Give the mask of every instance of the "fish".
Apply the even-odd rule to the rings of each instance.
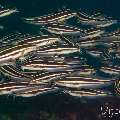
[[[0,83],[0,95],[9,95],[13,93],[11,92],[17,89],[26,88],[26,85],[27,87],[29,83],[27,82],[3,82],[5,83]]]
[[[105,40],[107,41],[101,40],[100,39],[102,38],[94,39],[95,38],[91,39],[82,40],[78,39],[79,40],[75,39],[75,41],[72,40],[74,43],[75,46],[76,44],[83,48],[94,50],[98,51],[96,50],[102,50],[102,49],[98,47],[103,47],[104,51],[106,49],[111,49],[109,48],[115,49],[115,45],[120,43],[118,42],[120,41],[113,41]]]
[[[100,42],[90,41],[92,42],[88,41],[90,42],[86,42],[82,43],[84,42],[80,43],[75,43],[75,46],[79,46],[80,48],[84,48],[92,53],[92,51],[94,51],[93,54],[95,51],[100,53],[107,52],[105,51],[110,49],[110,48],[114,50],[115,48],[114,47],[114,43],[106,43],[105,42],[106,46],[103,46],[103,49],[99,48],[99,44],[104,44],[104,42]]]
[[[47,25],[49,26],[45,28],[47,31],[53,34],[59,35],[61,39],[69,44],[69,45],[74,46],[74,43],[78,43],[83,44],[81,43],[95,42],[95,40],[97,41],[105,31],[102,29],[98,28],[82,29],[74,27],[57,24],[53,24],[51,25]],[[69,38],[67,37],[69,34]]]
[[[101,69],[97,70],[96,73],[97,75],[105,78],[110,78],[115,79],[119,77],[119,72],[115,71],[114,70],[107,67],[101,67]]]
[[[93,39],[96,37],[100,37],[104,32],[104,30],[95,30],[97,31],[92,31],[83,36],[81,36],[79,40],[81,41],[79,42],[84,42],[86,41],[89,42],[86,40]]]
[[[106,71],[107,71],[112,74],[112,73],[115,74],[119,74],[120,70],[120,67],[109,65],[110,66],[105,66],[101,68],[104,69]]]
[[[22,58],[24,58],[25,55],[31,52],[36,50],[40,47],[51,44],[59,40],[60,39],[43,39],[42,41],[38,39],[34,42],[32,41],[33,42],[28,42],[27,40],[27,44],[25,41],[24,45],[22,42],[22,44],[20,43],[17,45],[13,47],[10,47],[1,51],[0,52],[0,64],[7,64],[11,62],[11,63],[15,61],[17,59],[21,57]]]
[[[25,22],[34,24],[39,25],[45,25],[49,23],[49,24],[53,23],[51,24],[56,23],[61,23],[62,21],[62,23],[68,19],[73,17],[77,14],[74,12],[73,12],[69,9],[67,9],[67,10],[55,13],[42,16],[38,17],[28,18],[23,18],[23,19]]]
[[[74,68],[76,64],[76,67],[81,65],[83,63],[81,63],[82,61],[78,58],[80,57],[72,56],[67,55],[69,56],[66,55],[65,57],[65,54],[59,54],[61,55],[57,54],[59,55],[55,54],[46,54],[48,53],[43,54],[39,54],[35,53],[35,56],[32,56],[33,54],[30,56],[26,57],[26,59],[22,62],[24,63],[20,63],[21,68],[25,68],[23,67],[27,65],[30,67],[29,65],[32,63],[36,64],[36,66],[38,62],[39,65],[45,66],[43,67],[47,66],[45,67],[50,67],[50,64],[52,67],[52,64],[54,69],[56,65],[56,68],[58,65],[58,67],[62,66],[60,67],[66,67],[64,66],[69,67],[71,66],[72,69],[72,65]]]
[[[62,80],[59,80],[55,82],[56,86],[60,87],[71,88],[75,88],[79,89],[77,88],[81,89],[83,88],[86,89],[92,89],[101,88],[109,85],[113,83],[115,80],[109,80],[103,79],[99,79],[95,78],[97,79],[91,77],[81,76],[71,76],[69,77],[69,76],[64,79]]]
[[[8,16],[14,13],[19,12],[16,8],[12,9],[4,9],[0,11],[0,18],[7,16]]]
[[[20,89],[20,91],[18,88],[18,91],[14,91],[13,94],[17,97],[33,97],[37,96],[46,95],[50,93],[54,93],[59,91],[59,88],[55,87],[46,87],[42,88],[39,84],[39,86],[29,87]]]
[[[100,13],[91,14],[91,15],[88,14],[82,11],[78,12],[77,11],[78,16],[83,20],[90,20],[88,19],[95,20],[100,20],[98,19],[102,20],[105,20],[107,18],[105,16]]]
[[[10,47],[7,49],[3,49],[5,50],[0,51],[0,64],[3,65],[9,64],[15,62],[15,60],[21,57],[24,57],[24,55],[32,51],[36,50],[36,47],[35,46],[25,45],[18,45],[20,46]]]
[[[104,30],[96,29],[95,28],[96,34],[91,34],[91,31],[90,34],[89,33],[88,31],[89,36],[88,34],[88,37],[86,34],[85,37],[83,36],[84,37],[80,36],[80,38],[77,38],[74,40],[80,44],[89,44],[90,43],[95,44],[104,43],[108,44],[119,43],[119,35],[120,37],[119,32],[120,34],[119,30],[118,30],[114,32],[108,33],[109,32],[104,32]],[[94,27],[93,30],[94,32]],[[98,31],[100,32],[97,32]]]
[[[0,72],[1,72],[5,75],[10,77],[11,78],[11,82],[12,81],[18,80],[27,81],[32,79],[32,77],[25,74],[21,71],[20,71],[15,67],[11,65],[2,65],[4,66],[0,66]]]
[[[80,67],[77,65],[70,65],[62,63],[60,63],[52,61],[48,61],[34,60],[35,61],[30,61],[21,66],[21,68],[23,71],[27,69],[30,70],[35,70],[40,71],[41,70],[45,70],[49,72],[54,72],[57,71],[55,72],[59,71],[63,71],[76,68]]]
[[[120,66],[107,65],[106,65],[102,68],[106,68],[104,69],[109,70],[115,72],[120,72]]]
[[[120,80],[118,79],[117,79],[114,85],[114,89],[117,95],[119,96],[120,94]]]
[[[120,30],[119,29],[115,31],[114,32],[102,34],[100,38],[97,40],[95,41],[100,41],[106,43],[120,43],[119,39],[120,41]]]
[[[74,70],[70,71],[66,71],[54,72],[44,72],[41,74],[37,74],[39,75],[35,76],[33,80],[31,80],[29,84],[37,84],[46,83],[50,83],[48,84],[54,83],[54,81],[62,79],[67,76],[69,76],[72,72],[76,71]]]
[[[60,49],[64,48],[68,48],[69,46],[69,48],[74,46],[70,46],[67,42],[66,44],[66,41],[61,38],[60,37],[60,41],[56,41],[55,43],[47,45],[48,46],[44,46],[38,49],[36,52],[40,52],[38,51],[43,52],[49,50],[55,49],[57,53],[57,49],[62,48]],[[49,56],[49,55],[48,54],[48,56]]]
[[[64,93],[68,93],[67,94],[73,97],[86,98],[92,98],[105,97],[111,97],[113,94],[111,92],[103,90],[99,90],[98,88],[98,90],[90,89],[85,89],[83,90],[65,90]]]
[[[93,28],[95,27],[88,29],[85,30],[85,34],[83,34],[78,37],[79,36],[75,37],[69,39],[71,39],[73,43],[84,44],[93,44],[94,42],[94,44],[98,42],[96,41],[100,42],[103,40],[100,41],[101,37],[105,32],[101,27],[101,29],[99,28]]]
[[[69,25],[68,27],[68,25],[58,24],[49,24],[44,27],[42,28],[53,34],[60,35],[80,35],[85,34],[85,31],[82,29],[75,27]]]
[[[110,26],[114,24],[117,24],[117,20],[113,20],[108,18],[109,17],[101,19],[100,17],[98,18],[92,17],[94,16],[89,16],[84,13],[81,11],[82,12],[78,12],[77,15],[78,18],[81,24],[82,23],[84,25],[91,25],[97,27],[106,27]]]
[[[88,47],[86,47],[86,51],[87,50],[91,52],[94,51],[95,53],[95,51],[100,53],[104,53],[102,52],[105,51],[111,48],[113,48],[113,44],[109,44],[101,42],[97,42],[99,43],[92,43],[92,45]]]
[[[54,43],[60,41],[60,38],[55,36],[45,35],[41,35],[43,36],[30,36],[29,38],[29,36],[25,38],[23,38],[23,39],[18,41],[17,43],[16,41],[16,45],[21,45],[28,44],[32,44],[38,46],[36,45],[41,46],[49,45],[52,43],[50,42]],[[53,42],[51,41],[55,41]]]
[[[62,55],[69,54],[79,52],[80,52],[80,49],[79,49],[75,47],[64,47],[62,48],[58,47],[60,48],[57,48],[53,49],[55,48],[45,50],[43,51],[37,51],[36,54],[42,56],[42,55],[45,56],[54,56],[60,55],[64,54]]]

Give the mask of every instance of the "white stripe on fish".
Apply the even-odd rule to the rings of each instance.
[[[49,14],[45,16],[36,17],[32,18],[24,18],[25,21],[29,23],[40,25],[42,25],[50,23],[58,23],[63,22],[68,19],[73,17],[76,16],[76,13],[71,11],[72,10],[67,9],[67,10],[60,12],[52,14]]]
[[[80,49],[76,48],[72,48],[68,47],[70,48],[67,47],[66,48],[62,48],[50,49],[43,51],[37,51],[36,54],[41,55],[55,55],[68,54],[78,52],[80,52]]]
[[[113,80],[109,80],[99,79],[91,78],[87,77],[89,78],[83,77],[66,77],[65,79],[58,81],[55,82],[57,86],[59,86],[71,88],[98,88],[109,85],[115,81]]]
[[[90,89],[86,90],[87,89],[83,90],[65,90],[64,92],[74,97],[78,97],[83,98],[83,97],[88,98],[92,98],[101,97],[105,97],[112,96],[112,93],[107,91],[99,90],[94,90]]]
[[[12,82],[14,80],[25,80],[23,81],[27,80],[30,80],[31,78],[31,77],[25,74],[21,71],[18,70],[18,69],[11,65],[3,65],[5,66],[1,66],[0,69],[0,70],[3,74],[8,76],[11,77]]]
[[[37,50],[38,48],[43,46],[51,44],[59,40],[60,39],[50,39],[52,40],[47,39],[45,40],[40,41],[40,40],[34,42],[36,43],[29,42],[31,43],[27,42],[27,44],[25,41],[25,44],[18,44],[17,46],[8,48],[9,49],[2,50],[0,53],[0,64],[4,64],[15,61],[15,59],[22,57],[23,57],[30,52]]]
[[[3,9],[5,10],[1,10],[0,13],[0,18],[10,15],[16,12],[18,12],[18,10],[16,9]]]

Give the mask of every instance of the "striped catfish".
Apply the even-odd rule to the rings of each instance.
[[[33,78],[34,76],[34,79],[30,81],[30,84],[34,84],[49,83],[53,83],[53,84],[57,81],[64,79],[66,79],[64,78],[71,75],[69,74],[75,74],[79,73],[77,72],[81,70],[79,69],[81,69],[82,73],[83,71],[86,72],[86,70],[83,70],[83,66],[82,68],[75,68],[77,69],[68,70],[64,71],[50,72],[44,71],[40,73],[38,72],[39,73],[34,75],[36,76],[32,75]]]
[[[29,83],[27,82],[3,82],[5,83],[0,83],[0,95],[7,95],[12,94],[12,91],[23,88],[26,88],[27,87]]]
[[[120,43],[119,39],[120,41],[120,30],[119,29],[115,31],[110,33],[106,33],[102,35],[100,39],[98,39],[98,41],[104,42],[105,44],[105,42],[108,43]],[[96,41],[97,41],[97,40],[96,40]]]
[[[81,38],[77,39],[81,42],[87,42],[95,38],[100,38],[101,36],[104,32],[104,30],[99,28],[93,28],[95,27],[88,29],[85,31],[88,32],[84,35],[79,37]]]
[[[53,33],[59,35],[80,35],[85,34],[85,31],[82,29],[75,27],[61,24],[49,24],[45,27],[43,27],[44,29],[51,33]]]
[[[118,73],[116,72],[120,73],[120,66],[108,65],[106,65],[102,68],[109,71],[114,71],[112,72]]]
[[[56,81],[55,84],[60,87],[71,88],[87,88],[88,89],[93,88],[91,89],[99,88],[110,85],[111,84],[116,80],[108,80],[104,79],[94,78],[87,76],[89,77],[85,76],[71,76],[69,77],[69,76],[64,79]]]
[[[0,67],[0,72],[1,72],[5,75],[11,78],[11,81],[20,80],[22,80],[23,81],[32,79],[32,77],[28,75],[27,75],[21,71],[20,71],[15,67],[11,65],[4,65]]]
[[[13,47],[10,47],[1,51],[0,52],[0,64],[4,64],[15,61],[17,59],[21,57],[23,57],[27,54],[38,49],[40,47],[51,44],[59,40],[58,38],[54,39],[41,39],[43,40],[38,39],[32,40],[30,38],[30,42],[28,38],[27,41],[22,41],[17,45]]]
[[[93,17],[94,16],[89,16],[86,14],[82,12],[78,12],[77,15],[78,18],[81,23],[85,25],[92,25],[96,27],[107,27],[117,23],[117,20],[113,20],[107,17],[105,18],[99,18],[101,17],[97,18]]]
[[[110,79],[115,79],[119,77],[119,71],[116,71],[116,70],[109,67],[100,67],[102,68],[96,71],[96,75],[102,77]]]
[[[78,65],[69,65],[64,63],[60,63],[53,61],[49,61],[43,60],[45,61],[37,60],[34,60],[30,61],[22,65],[21,68],[23,71],[27,69],[30,70],[35,70],[40,71],[41,70],[45,70],[49,72],[54,72],[57,71],[55,72],[59,71],[63,71],[76,68],[80,66]]]
[[[72,10],[67,9],[67,10],[56,13],[50,14],[44,16],[29,18],[24,18],[24,21],[30,23],[38,25],[44,25],[50,23],[59,23],[63,22],[68,19],[73,17],[76,16],[76,13],[71,11]]]
[[[0,18],[10,15],[16,12],[18,12],[18,10],[16,9],[4,9],[0,11]]]
[[[30,36],[24,38],[20,40],[15,43],[17,45],[31,44],[38,46],[40,46],[40,47],[45,45],[49,45],[52,43],[50,42],[54,43],[60,41],[60,38],[59,38],[55,36],[45,35],[41,35],[43,36],[32,36],[28,37]],[[52,42],[53,40],[54,42]]]
[[[41,74],[36,75],[33,80],[30,81],[30,84],[36,84],[47,83],[51,83],[49,84],[54,83],[54,81],[59,80],[65,78],[65,77],[70,75],[73,71],[76,71],[74,70],[70,71],[66,71],[52,72],[45,72]]]
[[[73,97],[87,98],[92,98],[105,97],[111,97],[113,94],[111,92],[103,90],[99,90],[98,88],[98,90],[90,89],[86,89],[82,90],[64,90],[64,93],[66,93]]]
[[[12,91],[14,95],[18,97],[18,96],[23,97],[34,97],[40,95],[38,96],[42,95],[46,95],[50,93],[58,92],[59,90],[59,88],[55,87],[48,87],[44,85],[40,85],[38,86],[28,87],[19,89],[14,91]]]
[[[105,31],[101,28],[102,29],[98,28],[82,29],[76,27],[64,25],[58,24],[54,24],[50,25],[46,25],[48,26],[43,29],[45,29],[49,32],[53,34],[56,34],[61,36],[61,40],[62,38],[64,42],[64,39],[66,43],[67,41],[70,45],[70,41],[72,43],[73,41],[73,44],[78,42],[81,43],[81,42],[86,43],[91,41],[97,38],[97,39],[101,37],[101,36],[104,32]],[[70,38],[70,36],[73,38],[69,39],[66,37],[62,35],[69,35]]]

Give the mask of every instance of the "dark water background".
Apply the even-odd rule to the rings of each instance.
[[[31,98],[26,98],[24,99],[20,97],[6,96],[4,96],[0,97],[0,120],[105,120],[119,120],[118,116],[120,116],[120,113],[119,115],[115,115],[111,118],[108,118],[108,116],[104,118],[102,116],[101,106],[105,106],[106,104],[115,111],[116,109],[120,109],[120,99],[116,97],[107,98],[91,99],[84,99],[74,98],[67,96],[63,94],[56,93],[52,93],[54,94],[45,95]],[[67,8],[68,8],[79,11],[80,9],[88,13],[99,12],[112,17],[115,19],[120,20],[120,4],[119,0],[0,0],[0,5],[4,6],[6,8],[16,8],[20,11],[18,14],[14,14],[1,19],[0,21],[0,25],[4,25],[4,29],[0,31],[0,35],[1,37],[10,33],[17,31],[24,33],[34,34],[38,33],[40,28],[37,26],[26,24],[20,19],[24,17],[39,16],[44,15],[61,10]],[[118,27],[120,26],[115,26]]]

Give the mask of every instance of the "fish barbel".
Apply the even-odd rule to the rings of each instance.
[[[53,49],[55,48],[51,49],[50,49],[42,51],[37,51],[36,54],[42,56],[53,56],[60,55],[64,54],[62,55],[73,53],[80,52],[80,49],[73,47],[72,48],[68,47],[63,47],[65,48],[59,48]]]

